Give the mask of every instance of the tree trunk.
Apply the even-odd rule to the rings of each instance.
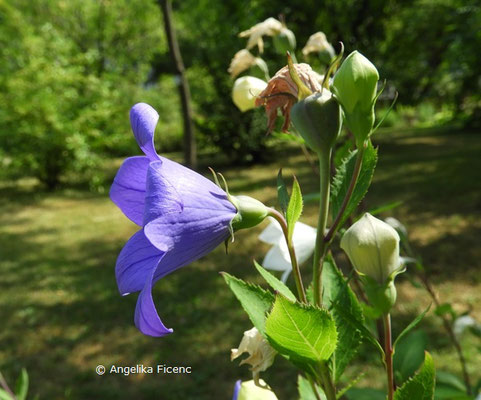
[[[185,75],[185,69],[178,44],[174,28],[172,24],[172,17],[171,0],[157,0],[162,10],[165,30],[167,37],[171,57],[176,69],[177,75],[179,79],[178,86],[181,99],[183,118],[184,152],[184,156],[185,164],[194,169],[197,165],[196,145],[192,120],[192,114],[189,85]]]

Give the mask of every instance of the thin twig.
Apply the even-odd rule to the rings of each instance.
[[[472,389],[469,374],[467,370],[466,360],[465,360],[461,345],[456,336],[453,329],[451,321],[444,315],[440,315],[441,320],[442,318],[443,325],[449,336],[456,350],[461,366],[463,375],[463,379],[466,386],[466,390],[468,395],[472,395]],[[425,273],[420,273],[419,275],[422,283],[428,293],[437,307],[439,307],[440,303],[436,293],[429,280]]]
[[[333,238],[337,231],[340,227],[339,225],[345,210],[350,200],[352,195],[359,176],[362,165],[362,161],[364,153],[367,143],[365,143],[363,147],[359,148],[357,155],[356,162],[351,180],[346,195],[343,200],[341,207],[334,221],[325,238],[325,241],[329,243]]]

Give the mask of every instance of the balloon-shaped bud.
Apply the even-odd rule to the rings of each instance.
[[[329,90],[324,89],[320,92],[316,92],[293,105],[291,113],[291,117],[293,124],[310,148],[317,153],[328,151],[333,147],[342,127],[342,116],[340,106],[336,99]]]
[[[387,313],[395,303],[396,297],[396,290],[394,284],[394,277],[404,270],[399,255],[399,244],[400,238],[396,230],[386,223],[367,213],[346,231],[341,240],[341,247],[347,254],[356,271],[361,275],[369,299],[374,308],[383,313]]]
[[[364,216],[355,223],[346,231],[341,240],[341,247],[347,254],[351,262],[358,273],[369,277],[380,284],[383,284],[390,280],[393,274],[401,269],[401,264],[399,254],[399,236],[395,229],[381,220],[374,217],[367,212]]]
[[[244,76],[235,80],[232,92],[232,96],[234,104],[243,112],[255,108],[255,104],[257,96],[267,87],[267,83],[260,79],[250,76]]]
[[[286,27],[283,27],[278,35],[274,36],[273,40],[275,48],[278,54],[285,55],[288,51],[293,53],[296,48],[296,39],[294,33]]]
[[[275,394],[267,384],[261,379],[258,383],[259,387],[253,380],[242,382],[237,380],[234,391],[233,400],[278,400]]]
[[[236,196],[229,195],[229,199],[237,209],[237,213],[231,222],[233,230],[236,231],[242,229],[249,228],[257,225],[263,221],[267,217],[269,212],[267,207],[259,201],[251,197],[242,195]]]
[[[338,71],[333,78],[332,91],[336,95],[344,110],[346,119],[346,124],[355,136],[358,147],[365,141],[372,130],[375,118],[374,113],[374,108],[377,89],[377,83],[379,79],[379,74],[376,68],[367,58],[355,50],[345,59]]]

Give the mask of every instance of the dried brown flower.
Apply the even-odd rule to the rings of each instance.
[[[265,90],[260,93],[256,100],[255,106],[265,106],[268,119],[268,125],[267,134],[273,131],[277,115],[277,110],[279,107],[284,118],[284,123],[282,127],[282,132],[287,132],[290,124],[290,111],[292,107],[298,100],[298,90],[297,86],[292,79],[287,65],[277,72],[275,76],[269,80],[268,85]],[[323,78],[317,73],[307,64],[303,63],[293,65],[301,81],[313,92],[318,92],[322,90],[321,80]]]

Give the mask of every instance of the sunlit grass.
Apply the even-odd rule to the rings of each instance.
[[[122,297],[118,294],[114,274],[115,260],[124,243],[137,229],[110,201],[106,194],[98,195],[67,188],[53,194],[44,193],[30,182],[21,182],[17,185],[7,184],[0,187],[0,368],[11,382],[23,366],[27,368],[31,379],[31,392],[43,399],[217,399],[230,398],[235,379],[249,379],[248,367],[239,367],[229,360],[230,349],[237,346],[244,330],[250,329],[250,323],[218,273],[223,270],[252,281],[262,283],[252,265],[251,259],[261,260],[268,248],[255,239],[265,224],[248,232],[239,232],[227,255],[222,246],[205,258],[168,276],[157,284],[154,294],[162,320],[176,332],[160,340],[140,335],[133,324],[136,295]],[[392,215],[406,223],[415,247],[423,257],[442,300],[453,302],[455,309],[462,312],[472,306],[472,314],[481,322],[481,284],[479,239],[481,235],[479,180],[481,146],[478,136],[464,133],[436,135],[430,132],[405,135],[378,136],[374,142],[380,146],[380,159],[374,182],[363,205],[365,210],[400,199],[403,205],[382,216]],[[232,192],[251,195],[271,205],[276,205],[275,178],[280,167],[284,167],[284,176],[297,175],[304,193],[316,191],[317,177],[298,149],[276,151],[268,164],[246,167],[220,167],[203,160],[225,174]],[[422,325],[430,334],[429,348],[438,367],[459,374],[460,369],[455,354],[437,318],[430,313]],[[401,277],[399,281],[399,298],[394,314],[394,326],[396,333],[430,302],[425,293]],[[192,366],[193,374],[172,376],[152,375],[111,375],[97,376],[94,369],[97,364],[111,365],[162,364]],[[275,369],[266,372],[265,377],[283,400],[295,398],[295,374],[286,361],[278,357]],[[376,359],[366,344],[354,365],[347,370],[352,377],[363,371],[368,372],[359,385],[380,386],[382,370],[375,365]],[[480,340],[467,335],[463,341],[473,380],[481,378]],[[308,204],[302,221],[315,224],[315,205]],[[308,277],[310,267],[302,267]],[[112,166],[112,175],[119,159]]]

